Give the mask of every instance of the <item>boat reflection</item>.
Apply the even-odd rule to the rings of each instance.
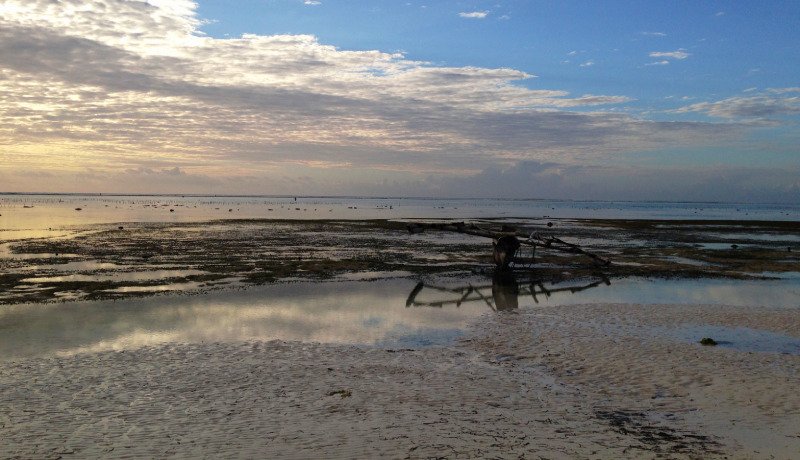
[[[464,303],[473,302],[483,302],[493,311],[504,311],[518,309],[520,298],[531,297],[536,304],[541,297],[548,298],[553,294],[563,292],[576,293],[602,285],[611,285],[610,280],[603,274],[598,274],[596,279],[588,283],[582,278],[583,283],[562,287],[546,287],[544,280],[529,276],[524,277],[521,282],[512,270],[497,270],[493,275],[491,284],[476,286],[471,283],[465,286],[449,287],[419,282],[410,293],[406,301],[406,307],[433,307],[440,308],[452,305],[459,307]],[[445,298],[434,300],[417,300],[425,290],[434,291],[445,294]]]

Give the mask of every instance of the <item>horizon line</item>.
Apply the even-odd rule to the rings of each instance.
[[[667,200],[620,200],[608,199],[604,200],[592,199],[544,198],[512,198],[490,197],[448,197],[414,196],[340,195],[304,195],[282,194],[277,195],[263,194],[211,194],[179,193],[135,193],[113,192],[6,192],[0,191],[0,196],[75,196],[98,197],[102,196],[115,197],[182,197],[213,198],[217,197],[224,198],[327,198],[350,199],[371,199],[426,200],[456,200],[460,201],[475,200],[533,201],[539,201],[601,203],[657,203],[733,205],[737,204],[750,205],[756,204],[763,205],[783,205],[798,206],[800,203],[766,202],[715,201]]]

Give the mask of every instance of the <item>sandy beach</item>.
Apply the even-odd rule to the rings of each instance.
[[[17,360],[0,365],[0,458],[262,457],[283,458],[465,458],[797,458],[800,450],[800,397],[796,392],[800,355],[701,346],[676,334],[684,326],[757,328],[797,340],[800,321],[794,310],[745,307],[593,304],[564,307],[547,307],[483,316],[463,339],[449,347],[398,349],[272,341],[266,342],[175,344],[122,351]]]

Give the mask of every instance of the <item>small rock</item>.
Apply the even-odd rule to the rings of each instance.
[[[331,396],[340,395],[342,399],[352,396],[352,392],[349,390],[343,389],[341,390],[337,390],[327,393],[327,396]]]
[[[706,338],[702,338],[699,342],[701,345],[708,346],[715,346],[719,343],[713,339],[709,337],[704,337]]]

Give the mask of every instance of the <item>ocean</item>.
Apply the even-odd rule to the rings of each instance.
[[[228,219],[296,219],[302,220],[329,219],[359,220],[366,219],[423,219],[524,218],[528,219],[569,218],[622,219],[800,221],[800,204],[754,204],[732,203],[597,201],[490,199],[389,198],[357,197],[182,196],[168,195],[78,195],[64,194],[50,195],[0,194],[0,231],[7,231],[0,239],[14,239],[12,233],[78,225],[136,222],[189,222]]]

